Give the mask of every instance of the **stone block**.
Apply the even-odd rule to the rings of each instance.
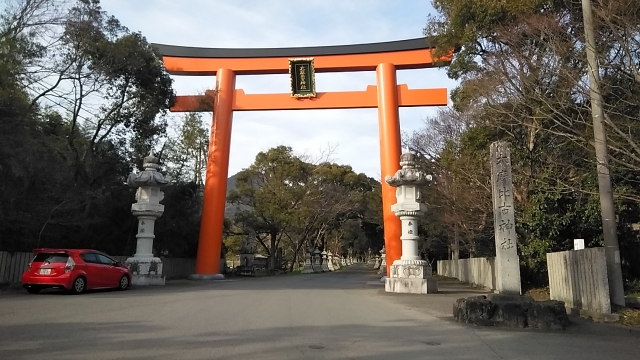
[[[544,302],[533,302],[527,313],[527,323],[530,328],[549,330],[559,330],[566,329],[570,323],[566,313],[564,303],[557,301],[546,301]]]
[[[492,325],[491,320],[494,316],[496,305],[482,296],[477,298],[465,298],[457,299],[453,306],[453,316],[457,321],[479,325],[489,326]]]
[[[514,328],[523,328],[527,327],[527,309],[529,303],[521,302],[506,302],[498,303],[492,302],[496,306],[496,310],[492,319],[491,319],[496,325]]]
[[[420,294],[433,294],[438,292],[437,280],[433,278],[424,279],[420,278],[393,278],[387,277],[385,280],[385,292]]]
[[[425,263],[427,262],[420,260],[416,261],[413,261],[417,264],[408,264],[398,263],[394,262],[390,269],[390,277],[395,278],[407,278],[426,279],[432,277],[432,268]]]
[[[159,285],[165,285],[165,276],[156,274],[135,274],[131,276],[131,284],[134,286]]]
[[[202,281],[219,280],[224,280],[225,276],[222,274],[192,274],[188,276],[189,281],[190,280],[198,280]]]
[[[536,301],[530,296],[526,295],[511,295],[499,294],[491,293],[493,294],[489,294],[485,295],[487,299],[493,302],[532,302]]]
[[[549,301],[537,302],[527,296],[517,297],[502,296],[481,296],[457,299],[453,306],[453,316],[457,321],[482,326],[501,326],[515,328],[529,328],[549,330],[562,330],[568,328],[569,322],[564,303],[560,301]]]

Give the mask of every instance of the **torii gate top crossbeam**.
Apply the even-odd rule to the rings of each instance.
[[[393,63],[397,69],[415,69],[432,67],[434,60],[432,54],[433,49],[423,37],[409,40],[350,45],[288,48],[249,48],[237,49],[189,47],[157,44],[152,45],[161,53],[167,71],[173,75],[195,75],[210,76],[215,75],[218,70],[224,68],[233,70],[238,75],[284,74],[289,73],[288,58],[297,57],[314,57],[315,72],[375,71],[379,63]]]

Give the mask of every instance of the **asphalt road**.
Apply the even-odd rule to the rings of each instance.
[[[581,359],[640,359],[640,332],[619,327],[579,321],[567,331],[557,332],[523,331],[471,327],[453,322],[450,315],[452,300],[466,295],[469,290],[462,288],[441,288],[444,293],[435,295],[401,295],[384,293],[381,287],[368,285],[376,277],[362,265],[328,274],[293,275],[217,282],[173,281],[162,287],[140,287],[125,291],[96,292],[75,296],[57,292],[46,292],[36,295],[19,292],[0,295],[0,359],[296,359]]]

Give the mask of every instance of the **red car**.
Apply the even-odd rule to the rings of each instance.
[[[36,293],[45,288],[61,288],[78,295],[88,289],[116,288],[124,291],[130,286],[131,276],[128,268],[100,251],[85,249],[34,249],[34,258],[30,264],[28,270],[22,274],[22,285],[30,293]]]

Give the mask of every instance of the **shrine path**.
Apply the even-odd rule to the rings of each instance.
[[[401,295],[384,293],[383,287],[367,284],[379,278],[361,264],[335,273],[278,276],[217,282],[170,281],[165,287],[138,287],[125,292],[97,292],[74,296],[53,292],[31,295],[21,291],[0,295],[0,359],[338,359],[582,359],[640,359],[640,332],[614,325],[594,324],[578,318],[570,329],[560,332],[523,331],[471,327],[453,322],[450,314],[453,300],[470,294],[470,289],[460,286],[441,286],[442,293],[434,295]]]

